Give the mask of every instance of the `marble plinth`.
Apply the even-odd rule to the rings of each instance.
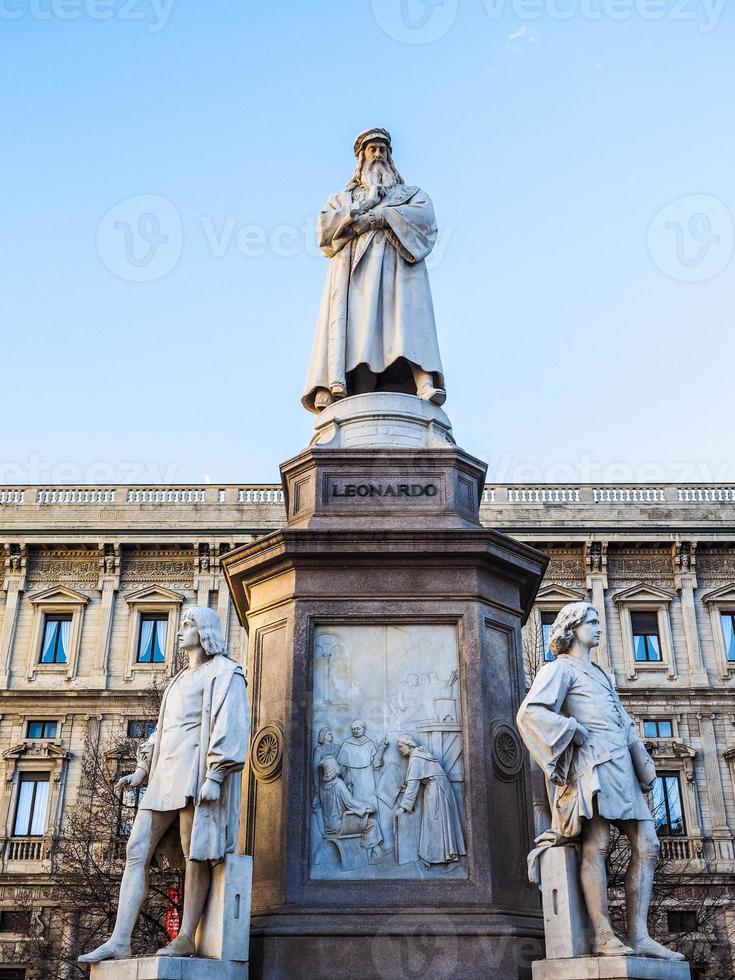
[[[90,980],[248,980],[249,970],[247,963],[195,958],[151,956],[121,960],[110,960],[97,964],[93,964],[90,969]]]
[[[590,925],[579,881],[579,855],[575,846],[550,847],[540,856],[543,908],[547,958],[554,959],[586,956],[590,951]]]
[[[248,626],[248,672],[253,721],[249,771],[243,785],[244,826],[239,849],[254,855],[250,964],[252,978],[343,980],[357,973],[366,980],[391,980],[411,970],[419,949],[425,975],[448,980],[528,980],[531,961],[543,955],[543,931],[537,892],[527,881],[526,858],[531,843],[530,786],[514,718],[524,687],[521,630],[548,562],[538,551],[480,525],[478,513],[485,465],[452,445],[442,449],[310,448],[281,467],[288,505],[288,527],[228,553],[222,563],[240,621]],[[424,779],[404,811],[407,775],[412,764]],[[407,734],[416,743],[409,753],[400,739]]]
[[[208,899],[196,936],[197,953],[199,957],[236,961],[248,961],[249,948],[250,912],[253,864],[252,856],[232,853],[225,856],[225,860],[214,867]]]
[[[585,956],[572,959],[543,960],[533,964],[533,980],[690,980],[691,976],[688,964],[683,961],[673,961],[634,956],[622,956],[600,957]]]
[[[352,396],[339,400],[318,415],[310,445],[333,449],[358,448],[383,449],[435,449],[448,448],[454,445],[450,420],[442,409],[430,402],[413,395],[390,392],[375,392]]]

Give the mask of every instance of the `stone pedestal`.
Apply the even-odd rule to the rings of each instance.
[[[570,959],[544,960],[533,964],[533,980],[690,980],[691,975],[688,963],[681,961],[672,961],[634,956],[593,957],[586,956]]]
[[[579,879],[579,855],[575,846],[550,847],[541,854],[540,861],[546,954],[549,959],[585,956],[590,953],[590,925]]]
[[[153,956],[122,960],[110,960],[90,966],[90,980],[248,980],[248,964],[204,959],[177,957],[160,957]]]
[[[443,448],[313,447],[282,466],[289,527],[229,553],[223,563],[238,615],[249,631],[248,672],[253,734],[249,769],[244,780],[242,849],[254,858],[251,972],[255,978],[394,978],[416,973],[438,980],[517,980],[530,976],[530,962],[543,954],[543,932],[537,893],[527,882],[525,859],[532,839],[530,792],[514,718],[523,688],[520,626],[529,611],[547,562],[543,554],[481,526],[478,517],[485,465],[447,442]],[[418,775],[410,813],[401,808],[408,771]],[[413,739],[410,760],[397,749],[402,734]],[[354,398],[338,405],[344,419]]]

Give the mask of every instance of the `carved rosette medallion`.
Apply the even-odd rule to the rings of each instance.
[[[523,755],[521,742],[517,733],[513,727],[503,722],[495,722],[491,728],[491,757],[494,773],[502,780],[509,781],[518,777],[523,765]]]
[[[281,772],[283,752],[283,733],[280,727],[274,724],[266,724],[258,730],[252,740],[250,756],[250,765],[257,780],[264,782],[269,782],[278,778]]]

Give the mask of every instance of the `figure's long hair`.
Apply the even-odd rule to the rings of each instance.
[[[367,160],[364,149],[359,152],[356,168],[350,181],[345,188],[351,190],[357,187],[364,187],[368,186],[363,182],[363,173]],[[405,182],[398,171],[393,160],[390,148],[387,148],[387,164],[388,168],[394,176],[397,185],[404,184]]]
[[[552,626],[549,643],[550,652],[555,656],[565,654],[571,646],[574,640],[574,631],[582,625],[590,609],[596,609],[593,605],[585,601],[566,604],[559,612]]]
[[[211,656],[225,654],[225,643],[222,636],[219,616],[216,611],[204,606],[195,606],[188,609],[184,615],[184,621],[189,620],[193,622],[198,629],[201,645],[207,655]]]

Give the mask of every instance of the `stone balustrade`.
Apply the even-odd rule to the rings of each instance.
[[[38,505],[84,506],[88,505],[117,507],[135,505],[203,505],[218,507],[237,505],[279,507],[285,502],[281,484],[211,485],[201,487],[181,486],[160,486],[140,487],[114,485],[93,487],[0,487],[0,506],[11,508]],[[655,485],[640,484],[608,485],[581,484],[576,486],[549,484],[525,484],[517,485],[485,484],[480,505],[489,509],[563,506],[600,508],[605,507],[629,507],[655,505],[703,506],[735,503],[735,486],[722,484],[718,485],[677,484]]]
[[[44,860],[47,854],[47,841],[42,838],[34,837],[13,837],[6,840],[5,857],[7,861],[39,861]]]

